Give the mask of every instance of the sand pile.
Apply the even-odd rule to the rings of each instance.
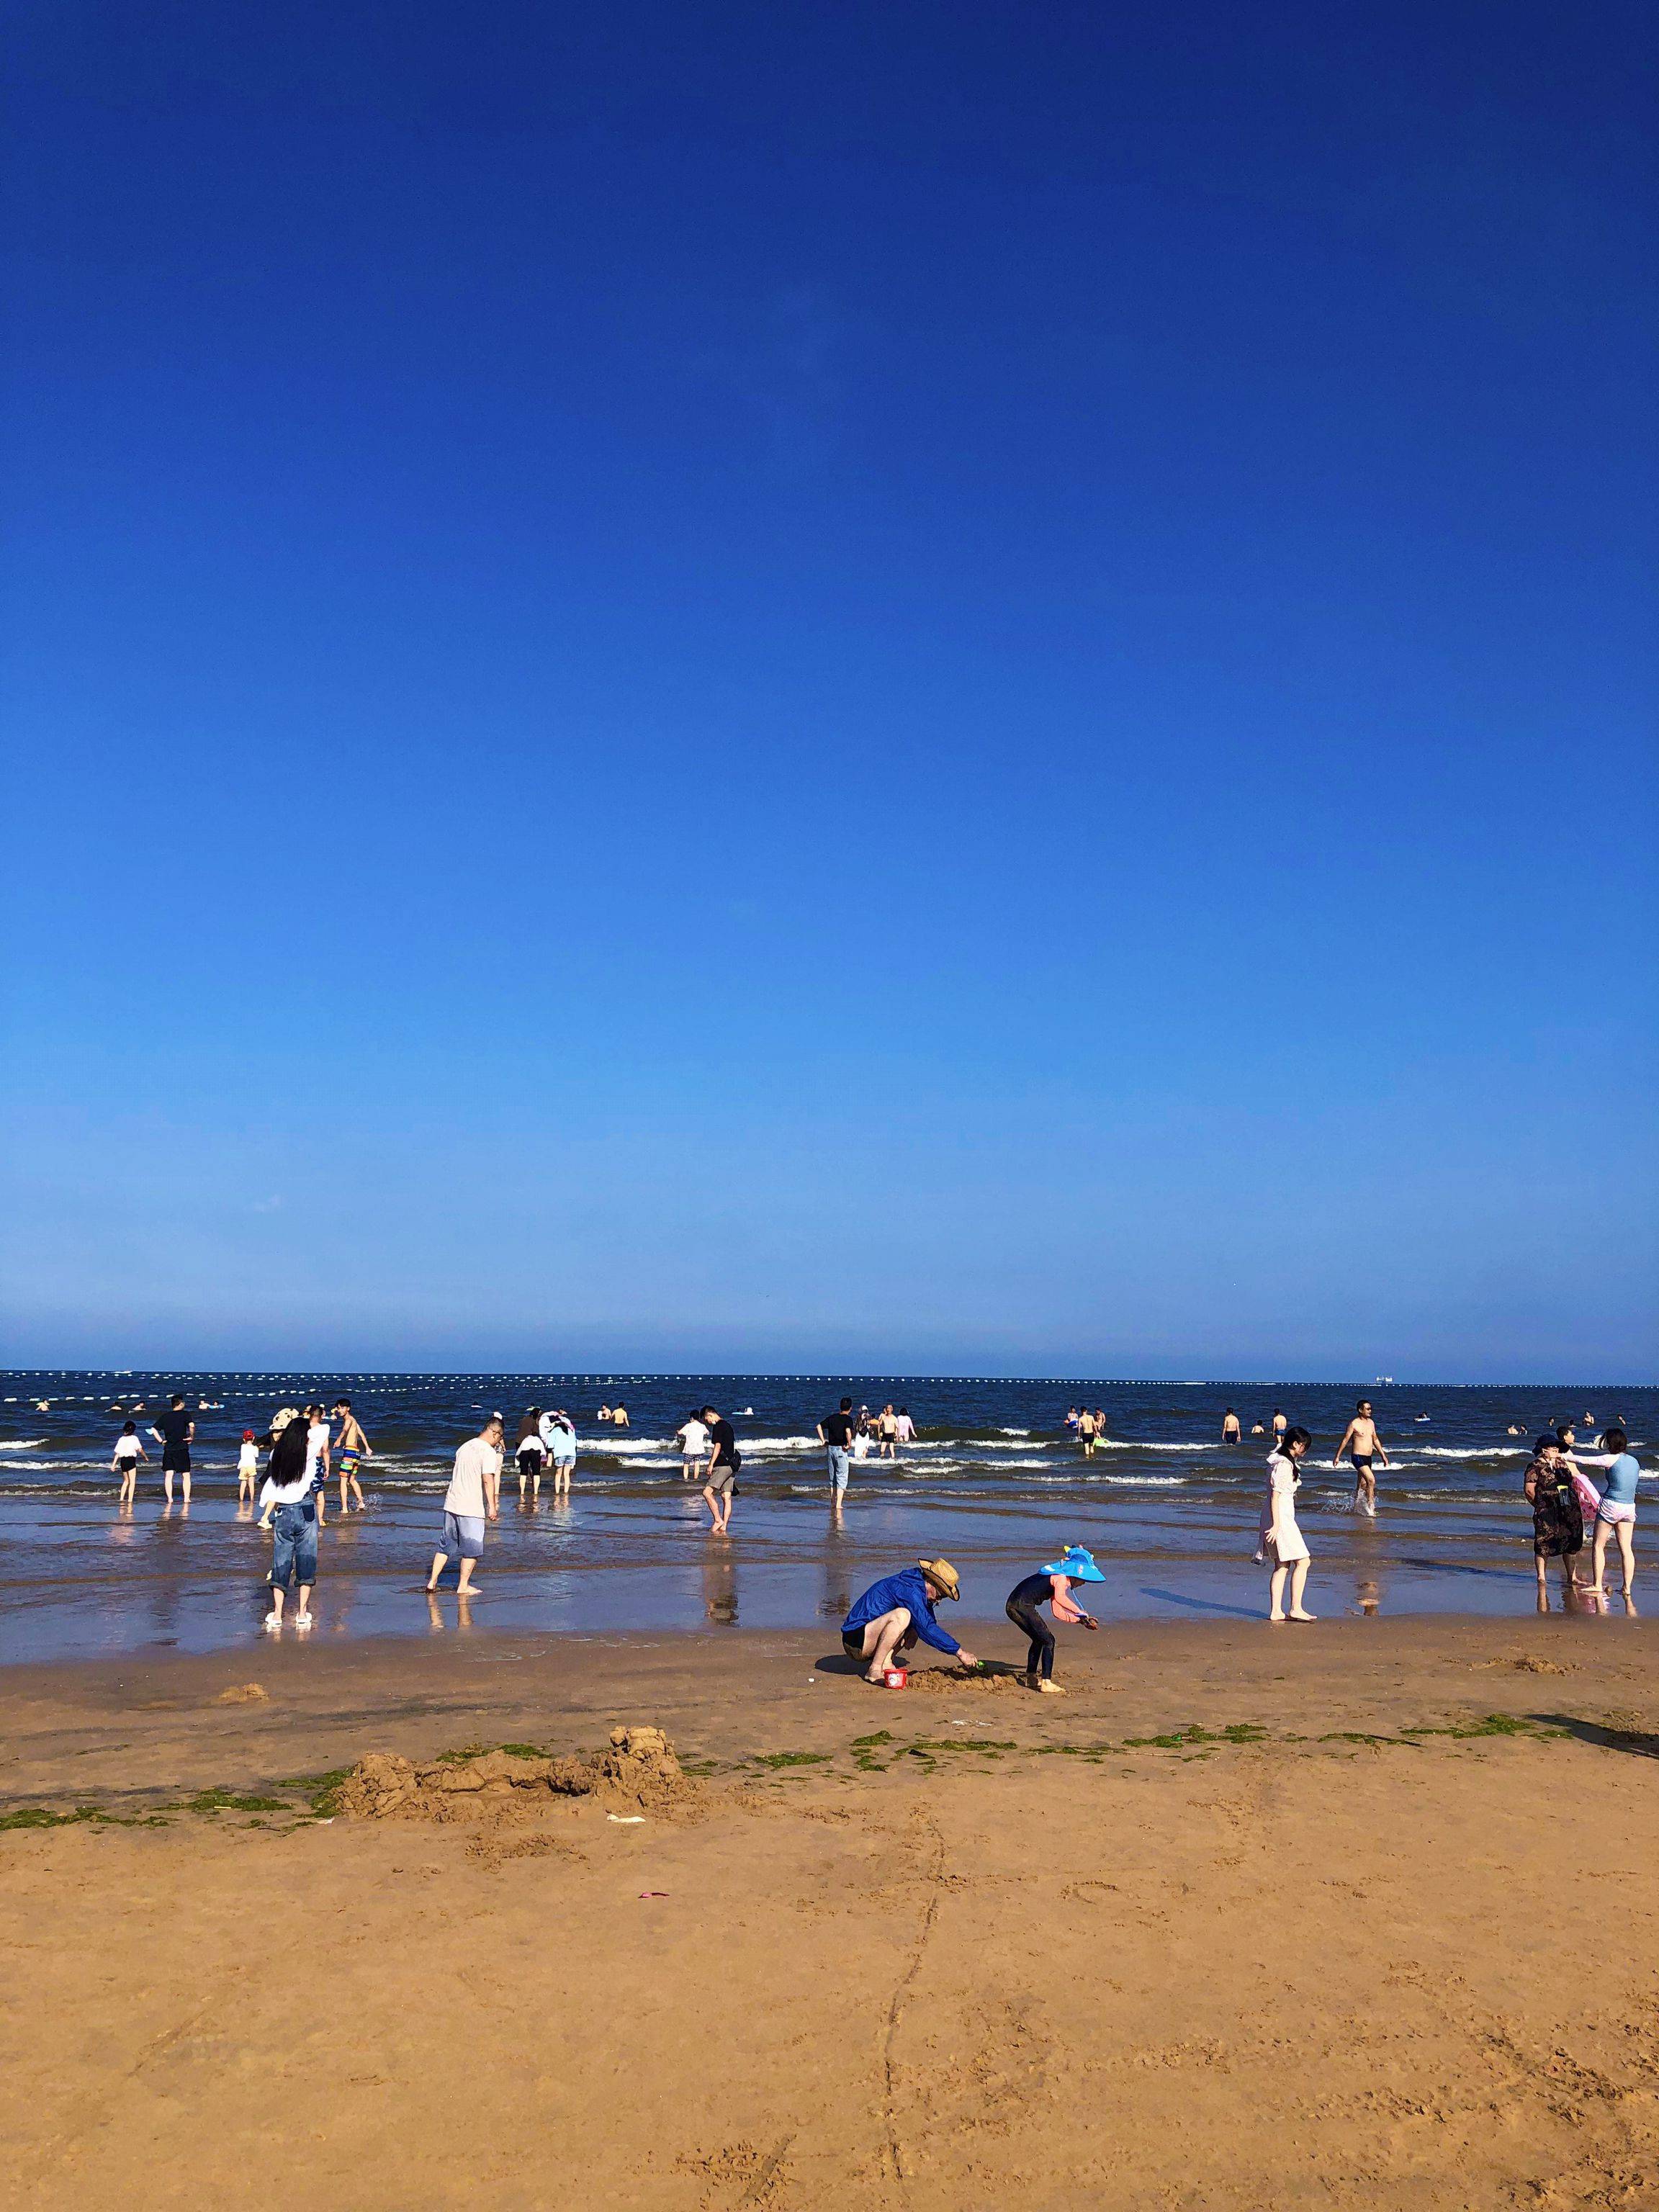
[[[1024,1677],[1015,1670],[965,1673],[953,1668],[929,1667],[910,1672],[907,1690],[928,1694],[951,1694],[1026,1692]]]
[[[491,1825],[532,1815],[552,1798],[592,1798],[611,1809],[662,1813],[683,1808],[696,1796],[697,1785],[684,1774],[672,1745],[659,1728],[645,1726],[613,1729],[607,1747],[595,1753],[546,1756],[503,1749],[418,1766],[397,1753],[373,1753],[360,1761],[337,1793],[337,1809],[348,1816],[372,1819],[414,1818]]]

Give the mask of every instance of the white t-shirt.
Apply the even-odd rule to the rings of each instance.
[[[517,1454],[520,1455],[528,1452],[538,1456],[546,1456],[547,1447],[538,1431],[527,1434],[520,1438],[515,1449]]]
[[[328,1421],[312,1421],[307,1429],[307,1473],[314,1474],[331,1437],[331,1427]]]
[[[907,1414],[902,1414],[897,1417],[895,1433],[896,1441],[907,1443],[914,1440],[915,1434],[914,1420]]]
[[[465,1442],[455,1455],[452,1478],[444,1503],[444,1510],[459,1516],[483,1519],[487,1511],[483,1485],[485,1474],[499,1478],[503,1457],[500,1449],[489,1445],[480,1435]]]
[[[683,1457],[700,1459],[707,1455],[709,1448],[709,1431],[702,1419],[691,1419],[687,1421],[677,1433],[681,1440]]]
[[[114,1447],[114,1457],[118,1460],[137,1460],[142,1454],[142,1442],[136,1434],[130,1435],[123,1434],[118,1438]]]
[[[239,1454],[239,1474],[257,1474],[258,1468],[258,1452],[257,1443],[248,1440],[241,1444]]]
[[[867,1457],[871,1444],[871,1439],[867,1431],[855,1431],[852,1439],[851,1449],[852,1455],[854,1460],[862,1460]]]

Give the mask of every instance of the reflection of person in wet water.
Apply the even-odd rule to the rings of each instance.
[[[937,1623],[934,1607],[942,1599],[960,1601],[960,1583],[956,1571],[948,1560],[921,1560],[917,1566],[885,1577],[868,1588],[851,1607],[842,1625],[843,1649],[848,1656],[864,1665],[866,1680],[878,1684],[898,1655],[912,1648],[918,1639],[952,1656],[964,1669],[977,1667],[977,1659]]]
[[[1009,1595],[1006,1606],[1006,1617],[1029,1638],[1026,1679],[1029,1687],[1044,1693],[1061,1693],[1052,1678],[1055,1642],[1054,1632],[1042,1616],[1040,1607],[1048,1604],[1054,1621],[1097,1629],[1099,1622],[1068,1595],[1073,1583],[1102,1583],[1105,1579],[1086,1547],[1068,1546],[1060,1559],[1024,1578]]]

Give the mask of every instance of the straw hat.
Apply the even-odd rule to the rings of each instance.
[[[292,1422],[300,1418],[299,1410],[292,1407],[286,1407],[280,1410],[273,1419],[270,1432],[274,1438],[281,1434]]]
[[[918,1562],[924,1575],[945,1598],[959,1601],[961,1594],[959,1577],[954,1567],[948,1560],[942,1559],[931,1561],[924,1559]]]

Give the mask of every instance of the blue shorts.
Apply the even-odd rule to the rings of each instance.
[[[317,1519],[314,1507],[308,1503],[279,1504],[273,1517],[273,1556],[270,1578],[272,1587],[286,1589],[292,1578],[304,1587],[314,1584],[317,1576],[318,1555]]]
[[[476,1559],[482,1558],[485,1522],[482,1517],[459,1516],[446,1510],[439,1549],[447,1557]]]

